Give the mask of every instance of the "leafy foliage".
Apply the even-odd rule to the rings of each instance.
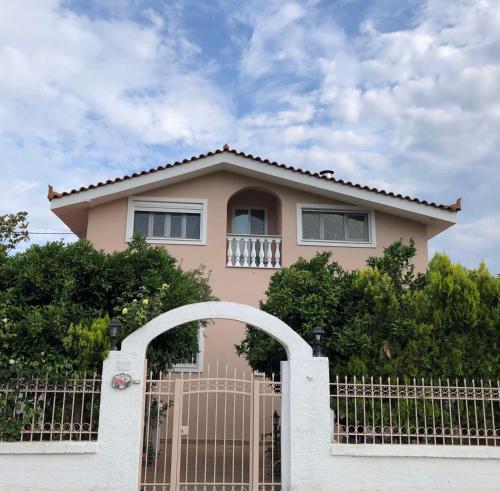
[[[149,247],[144,239],[136,237],[126,250],[110,254],[97,250],[86,240],[67,245],[60,242],[48,243],[44,246],[34,245],[24,252],[9,256],[0,254],[0,379],[47,375],[53,378],[76,372],[98,369],[109,348],[108,329],[109,319],[116,316],[122,323],[122,338],[162,312],[186,304],[212,299],[208,280],[202,271],[183,271],[166,249]],[[166,369],[189,356],[197,349],[197,325],[190,324],[167,333],[152,342],[148,351],[152,370]]]
[[[15,214],[0,215],[0,254],[6,254],[17,246],[21,242],[29,240],[27,216],[27,212],[22,211]]]
[[[323,341],[324,350],[329,359],[332,374],[413,377],[472,377],[495,378],[500,375],[500,278],[491,275],[483,263],[476,269],[468,269],[458,264],[453,264],[445,254],[435,254],[424,274],[415,274],[412,261],[416,252],[413,240],[408,244],[398,241],[386,248],[382,257],[372,257],[367,260],[368,268],[347,272],[326,253],[318,254],[310,260],[300,259],[293,265],[278,272],[272,277],[262,309],[280,318],[312,344],[312,327],[321,326],[327,331]],[[279,361],[286,358],[284,351],[276,342],[249,326],[245,339],[236,349],[249,361],[253,368],[270,373],[279,373]]]

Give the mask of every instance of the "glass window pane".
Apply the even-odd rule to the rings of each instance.
[[[174,238],[182,238],[182,224],[183,214],[179,213],[170,213],[170,224],[169,237]]]
[[[347,215],[347,221],[348,239],[353,240],[368,241],[367,216],[365,215]]]
[[[248,234],[250,230],[248,213],[248,209],[235,209],[235,215],[233,219],[233,234]]]
[[[257,235],[265,235],[265,210],[251,210],[250,227],[250,233]]]
[[[200,239],[200,230],[201,218],[199,214],[186,214],[186,238],[191,239]]]
[[[165,235],[165,213],[153,213],[153,231],[152,235],[155,237],[164,237]]]
[[[323,213],[324,225],[324,240],[345,240],[344,227],[344,215],[336,213]]]
[[[320,239],[320,213],[316,212],[303,211],[302,217],[303,239]]]
[[[135,211],[134,216],[134,234],[140,234],[146,236],[148,235],[149,216],[149,212],[139,211]]]

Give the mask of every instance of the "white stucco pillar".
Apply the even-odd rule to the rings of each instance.
[[[100,458],[100,465],[105,466],[108,483],[103,483],[103,489],[138,490],[142,457],[142,438],[144,402],[145,361],[143,352],[137,353],[111,351],[103,364],[101,398],[99,418],[98,451]],[[132,377],[133,383],[127,388],[123,390],[112,388],[111,384],[113,376],[124,372]]]
[[[283,489],[289,491],[298,491],[323,490],[330,489],[324,481],[325,474],[322,467],[327,460],[330,452],[330,419],[329,396],[329,371],[327,358],[311,358],[307,359],[293,359],[281,363],[282,393],[282,479]]]

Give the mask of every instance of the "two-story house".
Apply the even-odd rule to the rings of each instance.
[[[134,233],[144,234],[150,243],[167,248],[181,263],[183,268],[196,268],[203,264],[209,272],[213,292],[219,299],[257,306],[263,296],[272,274],[279,268],[292,264],[300,256],[309,258],[319,251],[332,251],[335,259],[347,268],[362,268],[369,256],[381,254],[384,248],[396,240],[414,238],[417,247],[416,268],[421,271],[426,267],[428,255],[427,241],[453,225],[460,207],[460,200],[450,205],[443,205],[348,182],[337,178],[332,171],[314,172],[303,170],[239,152],[224,145],[223,149],[130,175],[66,192],[56,192],[49,186],[50,209],[80,238],[85,238],[107,251],[124,249]],[[236,367],[242,367],[246,364],[235,355],[234,345],[241,341],[245,326],[228,321],[217,321],[200,336],[201,353],[182,368],[198,372],[214,361]]]

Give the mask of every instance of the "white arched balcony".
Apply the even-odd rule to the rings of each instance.
[[[281,203],[277,197],[266,191],[251,188],[243,190],[233,195],[228,202],[227,215],[226,266],[231,267],[260,268],[281,268],[282,261],[281,246],[282,241],[281,230]]]

